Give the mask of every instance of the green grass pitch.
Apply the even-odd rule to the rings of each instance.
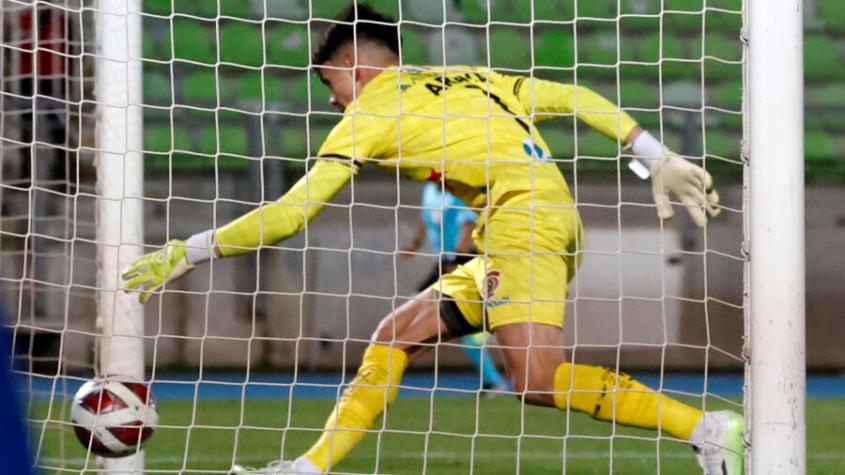
[[[583,415],[521,405],[511,398],[479,399],[453,398],[400,398],[391,409],[385,422],[388,431],[370,435],[336,469],[341,472],[392,474],[468,474],[502,475],[523,474],[655,474],[699,474],[692,451],[684,444],[664,438],[656,439],[656,433],[599,423]],[[294,400],[263,400],[249,400],[243,405],[238,400],[203,400],[194,408],[192,401],[163,401],[160,405],[161,424],[146,450],[147,473],[226,473],[234,457],[241,464],[260,465],[278,458],[283,447],[285,457],[294,458],[314,441],[334,401],[323,399]],[[817,399],[808,401],[808,474],[845,474],[845,399]],[[38,403],[31,408],[36,436],[45,427],[39,446],[39,459],[45,473],[81,473],[86,467],[86,453],[66,425],[67,404]],[[87,468],[94,468],[93,459],[87,459]]]

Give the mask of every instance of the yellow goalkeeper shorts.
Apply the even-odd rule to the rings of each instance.
[[[491,330],[507,324],[528,322],[563,327],[568,282],[573,277],[576,266],[576,255],[571,255],[545,252],[533,254],[477,257],[458,267],[450,273],[443,276],[431,288],[443,295],[444,299],[440,306],[441,317],[451,333],[459,336],[481,330]]]

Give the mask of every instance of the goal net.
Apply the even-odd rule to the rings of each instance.
[[[120,289],[119,270],[142,252],[225,223],[283,194],[304,172],[340,115],[330,104],[330,92],[315,75],[310,59],[319,33],[349,1],[340,0],[3,0],[0,205],[0,295],[15,354],[12,369],[20,380],[37,466],[47,472],[226,473],[235,462],[251,466],[300,455],[319,435],[326,416],[352,376],[380,319],[411,298],[425,275],[440,266],[444,251],[423,247],[405,254],[421,216],[423,184],[365,166],[301,235],[252,254],[199,267],[142,307]],[[572,361],[619,368],[660,391],[700,409],[744,411],[745,268],[746,166],[743,156],[743,0],[369,0],[369,5],[398,20],[403,64],[421,66],[478,65],[513,74],[587,86],[619,105],[663,143],[713,174],[723,201],[722,214],[700,230],[680,208],[671,221],[661,221],[655,213],[650,186],[627,169],[631,153],[568,115],[538,126],[575,198],[586,229],[579,253],[584,260],[567,297],[564,348]],[[397,402],[338,470],[343,473],[691,473],[698,468],[688,445],[665,435],[596,422],[580,414],[532,407],[503,392],[487,392],[483,372],[467,358],[468,341],[442,342],[408,368]],[[75,439],[69,413],[75,389],[95,375],[125,373],[149,383],[159,403],[160,423],[143,456],[125,463],[100,461]],[[501,366],[496,338],[481,343]]]

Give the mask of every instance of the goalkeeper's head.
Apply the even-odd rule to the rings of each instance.
[[[318,46],[312,57],[312,63],[321,79],[332,91],[331,100],[332,105],[342,110],[346,107],[368,82],[386,68],[399,64],[400,39],[397,22],[391,18],[378,12],[365,3],[357,6],[353,3],[338,14],[330,25],[322,32]]]

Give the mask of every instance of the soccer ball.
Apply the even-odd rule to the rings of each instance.
[[[159,420],[156,403],[148,386],[143,383],[125,380],[98,379],[84,383],[75,394],[71,414],[74,430],[81,443],[94,454],[105,457],[122,457],[136,453],[150,439]]]

